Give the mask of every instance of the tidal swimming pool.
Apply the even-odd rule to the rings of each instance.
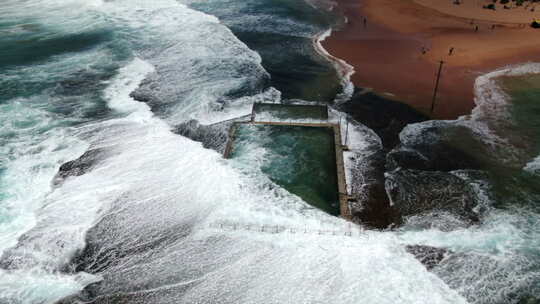
[[[244,165],[259,167],[272,181],[290,192],[300,197],[309,204],[337,217],[340,213],[334,134],[334,130],[330,127],[293,126],[283,125],[237,124],[235,132],[232,152],[229,157]]]

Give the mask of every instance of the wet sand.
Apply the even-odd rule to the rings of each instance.
[[[347,17],[348,22],[321,43],[330,54],[344,60],[355,68],[355,73],[351,79],[356,86],[372,89],[380,94],[409,104],[425,114],[429,114],[433,96],[439,62],[444,61],[439,88],[432,117],[440,119],[453,119],[461,115],[469,114],[474,105],[474,95],[473,88],[476,77],[482,74],[507,65],[540,60],[540,30],[533,29],[528,26],[530,16],[540,13],[540,4],[536,13],[523,8],[493,11],[480,8],[483,0],[469,1],[467,5],[453,5],[451,0],[338,0],[338,10]],[[450,48],[454,48],[452,55],[448,55]],[[472,15],[476,16],[475,20],[470,20]],[[523,19],[527,19],[520,23],[515,22]]]

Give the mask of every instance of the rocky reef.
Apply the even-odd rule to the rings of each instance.
[[[480,215],[485,208],[484,203],[479,197],[479,184],[488,177],[482,169],[491,164],[489,160],[489,147],[482,140],[480,135],[466,125],[450,121],[427,121],[427,117],[404,104],[389,100],[371,93],[363,93],[358,89],[351,99],[339,106],[340,110],[347,112],[349,117],[370,128],[381,138],[382,149],[373,149],[368,153],[361,154],[360,177],[353,177],[352,184],[361,184],[352,187],[352,194],[356,199],[349,204],[354,221],[365,226],[378,229],[383,229],[405,225],[418,229],[436,228],[446,231],[473,225],[479,221]],[[485,195],[485,191],[480,194]]]
[[[431,246],[421,245],[407,245],[405,248],[407,252],[411,253],[417,259],[429,270],[433,269],[436,266],[449,254],[452,252],[443,248],[439,248]]]
[[[471,186],[464,180],[450,173],[425,171],[406,169],[398,169],[386,174],[385,188],[391,203],[391,207],[394,211],[395,223],[401,223],[405,217],[426,214],[435,215],[449,213],[455,216],[464,223],[472,224],[478,221],[478,217],[473,208],[477,205],[474,192]]]
[[[106,152],[102,149],[97,148],[95,149],[91,149],[87,151],[77,159],[67,162],[61,165],[58,172],[53,180],[53,185],[57,186],[61,184],[65,179],[71,176],[80,176],[92,170],[99,161],[101,159],[104,157]]]

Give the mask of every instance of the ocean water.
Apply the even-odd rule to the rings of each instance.
[[[321,57],[313,47],[314,37],[321,35],[327,31],[333,25],[340,21],[339,16],[334,14],[326,8],[335,5],[330,1],[305,1],[271,0],[262,1],[252,0],[245,1],[227,0],[214,0],[208,1],[188,0],[190,7],[218,17],[233,33],[249,47],[259,53],[262,58],[262,65],[272,76],[270,81],[271,85],[282,92],[284,98],[317,101],[332,101],[342,90],[342,81],[334,70],[332,63]]]
[[[4,0],[0,12],[0,303],[248,303],[507,303],[530,297],[539,297],[538,221],[537,150],[518,157],[523,165],[503,178],[492,210],[480,225],[451,232],[405,230],[390,232],[366,231],[358,238],[336,235],[278,233],[272,234],[246,230],[233,231],[220,229],[220,223],[292,227],[313,231],[350,229],[349,223],[316,209],[305,207],[307,203],[255,171],[248,174],[214,151],[203,148],[202,144],[172,133],[174,126],[191,119],[210,123],[250,113],[252,102],[274,102],[284,98],[329,101],[344,88],[333,66],[313,50],[312,37],[329,29],[335,18],[323,9],[302,1],[266,0],[257,1],[91,0]],[[405,244],[426,244],[446,247],[464,254],[431,273],[403,248]],[[53,182],[61,165],[90,151],[96,151],[87,161],[84,174]],[[532,95],[519,90],[508,94],[525,99]],[[515,108],[516,118],[521,110],[532,114],[531,108]],[[533,107],[532,101],[524,101],[525,107]]]

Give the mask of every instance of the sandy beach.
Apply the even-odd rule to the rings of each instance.
[[[324,48],[332,55],[344,60],[356,69],[351,81],[358,87],[370,88],[380,94],[409,104],[424,113],[429,114],[440,61],[444,61],[433,117],[440,119],[452,119],[469,113],[474,106],[473,80],[479,75],[507,65],[540,60],[540,29],[533,29],[529,25],[533,18],[540,18],[540,3],[532,4],[506,9],[498,3],[495,10],[481,8],[490,1],[479,0],[466,1],[459,5],[453,4],[453,0],[338,0],[338,9],[348,20],[343,27],[334,31],[323,43]]]

